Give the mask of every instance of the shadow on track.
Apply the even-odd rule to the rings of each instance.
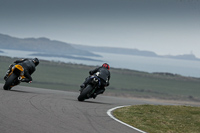
[[[106,103],[95,101],[82,101],[82,103],[89,103],[96,104],[109,105],[114,105],[111,103]],[[80,102],[79,100],[78,102]]]
[[[13,90],[6,90],[8,91],[20,93],[27,93],[36,94],[40,94],[38,93],[27,91],[17,90],[11,89]]]

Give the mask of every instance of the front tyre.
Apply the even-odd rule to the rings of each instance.
[[[6,90],[10,90],[12,87],[11,88],[12,84],[17,77],[17,75],[13,74],[9,76],[6,81],[3,87],[5,91]]]
[[[88,95],[88,93],[89,95],[93,88],[91,85],[87,85],[85,89],[83,89],[83,90],[79,96],[78,99],[78,101],[83,101],[88,98],[89,98]]]

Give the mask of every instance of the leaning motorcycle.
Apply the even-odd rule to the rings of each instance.
[[[25,78],[24,74],[24,70],[22,66],[18,64],[16,65],[14,65],[11,69],[10,73],[9,73],[7,78],[5,79],[5,83],[3,87],[5,91],[6,90],[11,90],[11,88],[19,84],[20,84],[21,80]]]
[[[86,99],[92,98],[93,95],[96,90],[100,87],[101,83],[100,79],[95,75],[93,75],[90,77],[90,81],[85,88],[80,91],[80,95],[78,97],[78,101],[84,101]]]

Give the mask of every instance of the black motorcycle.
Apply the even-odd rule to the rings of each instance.
[[[86,99],[92,98],[95,92],[99,87],[100,89],[101,84],[101,80],[96,75],[92,75],[90,78],[90,82],[87,84],[85,88],[80,91],[80,95],[78,97],[78,101],[84,101]]]

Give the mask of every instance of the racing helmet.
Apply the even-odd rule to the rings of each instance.
[[[39,63],[39,62],[38,58],[35,58],[32,60],[36,67]]]
[[[110,67],[109,64],[105,63],[101,66],[107,68],[109,71]]]

